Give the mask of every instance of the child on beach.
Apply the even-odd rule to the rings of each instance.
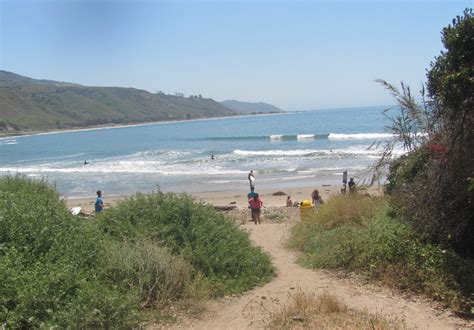
[[[312,194],[312,204],[317,207],[317,206],[321,206],[319,205],[324,204],[324,202],[317,189],[315,189]]]
[[[251,186],[250,191],[247,195],[248,200],[252,199],[257,193],[253,190],[255,190],[253,186],[252,188]]]
[[[292,207],[293,205],[293,203],[291,199],[291,196],[288,196],[286,202],[286,207]]]
[[[250,199],[249,200],[249,204],[251,209],[252,219],[254,221],[255,225],[260,224],[261,224],[261,216],[260,218],[261,210],[263,204],[262,200],[259,197],[258,193],[255,193],[254,197]]]

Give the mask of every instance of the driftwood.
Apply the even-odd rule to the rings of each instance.
[[[214,209],[218,211],[228,211],[233,210],[237,208],[237,206],[233,205],[231,206],[214,206]]]
[[[287,194],[281,191],[279,191],[274,193],[271,195],[276,196],[283,196]]]

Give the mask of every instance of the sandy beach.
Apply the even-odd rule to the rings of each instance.
[[[264,212],[266,208],[285,207],[287,196],[291,196],[292,202],[300,202],[303,200],[311,200],[311,194],[314,189],[318,189],[323,199],[327,200],[332,196],[340,194],[341,185],[323,185],[322,186],[294,188],[290,187],[278,189],[274,189],[254,190],[260,195],[264,205]],[[199,192],[190,194],[198,201],[210,204],[214,206],[235,206],[237,210],[247,209],[248,204],[247,199],[247,194],[250,190],[228,190],[230,191],[208,192]],[[95,195],[88,198],[65,198],[66,204],[68,208],[76,207],[80,207],[85,214],[89,214],[93,213],[95,200]],[[106,193],[102,196],[106,207],[112,207],[127,197],[126,195],[116,196],[107,196]],[[381,190],[376,187],[372,187],[368,191],[371,195],[380,194]]]

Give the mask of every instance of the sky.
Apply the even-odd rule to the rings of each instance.
[[[426,69],[442,49],[441,30],[466,8],[473,8],[473,0],[416,0],[316,1],[280,0],[203,1],[183,0],[166,1],[136,0],[0,0],[0,69],[39,79],[48,79],[78,83],[83,85],[132,87],[155,92],[159,90],[169,93],[201,94],[219,101],[230,99],[254,102],[268,102],[286,110],[301,110],[393,104],[391,96],[373,80],[381,78],[395,84],[403,81],[417,91],[426,80]]]

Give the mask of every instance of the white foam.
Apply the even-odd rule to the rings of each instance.
[[[163,166],[152,162],[122,162],[120,163],[108,163],[85,166],[65,168],[66,167],[57,167],[55,168],[43,166],[33,167],[4,167],[0,168],[0,172],[13,173],[25,173],[31,176],[37,176],[40,174],[59,173],[64,174],[94,174],[98,173],[105,174],[155,174],[169,176],[181,176],[185,175],[194,176],[204,176],[208,175],[212,176],[221,175],[243,175],[247,173],[246,171],[230,169],[224,169],[217,167],[203,169],[200,165],[183,164],[179,164]]]
[[[297,140],[303,140],[314,139],[315,135],[313,134],[298,134],[297,136]]]
[[[15,140],[17,139],[6,138],[4,139],[0,139],[0,145],[14,145],[19,143]]]
[[[301,157],[308,156],[326,158],[336,158],[348,156],[380,156],[383,150],[379,149],[370,149],[366,146],[354,146],[344,149],[333,149],[329,150],[323,149],[318,150],[312,149],[283,150],[274,150],[254,151],[236,149],[232,153],[239,156],[263,156],[286,157]]]
[[[272,140],[278,140],[282,139],[283,135],[271,135],[268,137]]]
[[[394,138],[393,134],[385,133],[360,133],[348,134],[330,133],[328,137],[328,139],[333,140],[344,140],[365,139],[371,139],[376,140]]]
[[[318,152],[318,150],[274,150],[254,151],[250,151],[237,149],[233,151],[233,154],[241,156],[301,156],[310,155],[316,152]]]

